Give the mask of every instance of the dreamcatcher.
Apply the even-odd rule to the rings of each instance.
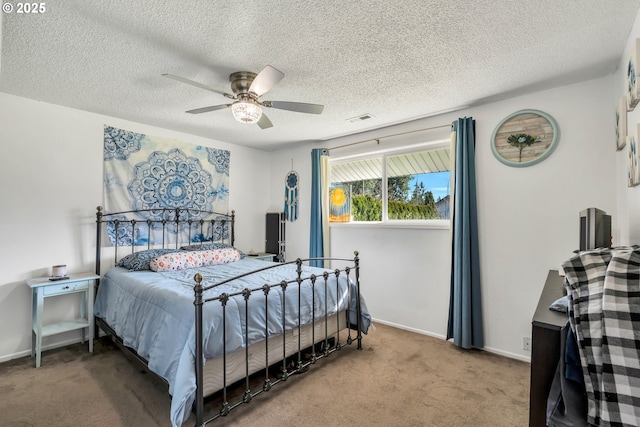
[[[287,175],[285,181],[285,190],[284,211],[285,219],[292,222],[298,218],[298,198],[299,194],[298,189],[299,178],[297,172],[291,170]]]

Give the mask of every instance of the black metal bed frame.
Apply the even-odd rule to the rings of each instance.
[[[357,342],[357,349],[362,350],[362,333],[359,254],[355,250],[353,259],[339,258],[312,258],[277,264],[242,274],[207,287],[202,285],[203,276],[197,272],[194,277],[194,298],[196,339],[195,348],[196,395],[193,409],[196,419],[196,426],[200,427],[222,416],[228,415],[230,411],[250,401],[258,395],[287,380],[291,375],[306,372],[311,365],[347,345]],[[312,346],[302,349],[301,323],[299,314],[297,321],[297,351],[291,356],[287,355],[285,333],[282,339],[282,358],[271,362],[269,358],[269,341],[276,337],[268,337],[268,320],[265,320],[265,348],[264,377],[262,387],[254,391],[250,389],[249,347],[245,345],[245,360],[244,395],[232,402],[228,402],[228,389],[232,384],[227,384],[226,307],[229,298],[240,295],[244,298],[245,338],[249,335],[248,319],[250,296],[255,293],[264,293],[265,319],[268,319],[268,299],[271,288],[279,288],[283,291],[280,298],[285,299],[287,287],[292,284],[312,287],[312,325],[323,319],[325,327],[323,336],[316,339],[315,327],[311,326]],[[204,390],[203,305],[217,301],[221,304],[223,313],[222,390],[222,404],[220,410],[205,419],[204,408]],[[333,274],[339,287],[338,278],[344,274],[348,283],[354,271],[356,324],[350,322],[347,309],[346,323],[341,326],[339,321],[335,331],[329,331],[327,323],[328,316],[326,300],[324,316],[320,319],[315,317],[316,305],[315,286],[324,286],[326,299],[329,276]],[[191,240],[191,226],[200,227],[201,235],[205,224],[221,222],[224,227],[229,222],[229,241],[232,246],[235,240],[235,212],[226,214],[177,208],[162,210],[162,219],[143,221],[150,227],[155,224],[162,227],[162,247],[165,247],[165,228],[167,224],[189,224],[189,240]],[[230,294],[225,293],[213,298],[204,298],[204,292],[237,279],[288,264],[296,264],[296,275],[290,279]],[[96,215],[97,232],[96,259],[96,274],[101,275],[101,246],[102,224],[114,222],[116,231],[115,258],[117,262],[117,235],[118,225],[129,224],[134,235],[137,220],[122,220],[117,217],[140,210],[105,214],[99,205]],[[304,275],[302,265],[313,260],[352,262],[354,263],[341,269],[327,270],[321,275]],[[142,363],[147,371],[166,383],[163,379],[147,369],[148,362],[131,348],[125,346],[112,328],[101,319],[96,317],[96,337],[98,326],[110,336],[118,346],[135,360]],[[273,379],[269,372],[270,367],[281,364],[278,377]],[[200,216],[216,216],[211,219],[188,219],[190,212]],[[346,327],[347,337],[345,343],[340,342],[340,331]],[[285,331],[285,304],[283,304],[282,327]],[[298,314],[301,306],[301,292],[298,292]],[[287,360],[293,358],[296,362],[289,368]],[[321,344],[321,350],[316,352],[316,344]],[[132,241],[131,250],[135,253],[136,247]],[[152,246],[148,242],[147,249]],[[352,329],[356,335],[352,337]],[[176,249],[179,244],[176,240]]]

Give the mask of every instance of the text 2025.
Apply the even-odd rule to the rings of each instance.
[[[46,3],[42,2],[43,3],[16,3],[16,13],[21,14],[31,14],[46,13]]]

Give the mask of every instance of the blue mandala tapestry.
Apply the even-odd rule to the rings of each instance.
[[[160,208],[185,208],[190,219],[201,219],[187,209],[212,211],[224,213],[228,212],[230,151],[221,150],[133,132],[104,125],[104,212],[110,213],[149,209],[149,211],[139,216],[123,215],[122,220],[135,219],[138,223],[135,228],[124,222],[118,228],[118,245],[142,245],[163,243],[161,226],[153,226],[149,237],[146,227],[146,220],[163,220]],[[224,238],[228,230],[210,228],[190,240],[194,241],[215,241]],[[188,230],[176,228],[174,224],[164,229],[171,241],[185,242],[188,238]],[[111,244],[115,243],[115,226],[107,229]]]

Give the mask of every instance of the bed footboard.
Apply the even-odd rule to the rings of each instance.
[[[359,254],[355,250],[353,259],[324,258],[325,261],[353,262],[353,265],[331,271],[325,271],[320,275],[303,273],[302,264],[317,258],[300,260],[284,264],[296,264],[297,278],[252,289],[246,288],[240,292],[229,294],[224,293],[214,298],[205,299],[204,294],[206,290],[225,284],[238,278],[231,279],[208,287],[202,286],[203,276],[199,273],[195,274],[194,299],[196,330],[195,351],[196,393],[194,407],[196,426],[200,427],[222,416],[228,415],[230,411],[245,403],[249,403],[255,396],[270,390],[274,386],[288,379],[291,375],[304,372],[319,360],[341,349],[343,345],[350,345],[356,342],[358,351],[362,349],[362,311],[359,276]],[[297,284],[298,288],[297,333],[293,334],[297,347],[292,356],[287,344],[287,334],[282,334],[282,354],[274,360],[269,360],[269,345],[273,339],[268,336],[268,321],[265,321],[265,338],[263,344],[265,348],[264,375],[261,388],[253,391],[250,386],[249,356],[249,346],[245,346],[245,365],[244,394],[231,403],[228,400],[227,365],[226,332],[226,307],[230,298],[241,295],[244,300],[245,329],[243,334],[248,342],[249,324],[248,318],[251,296],[257,293],[264,295],[265,319],[269,319],[268,311],[269,305],[268,300],[272,290],[280,290],[281,294],[276,297],[284,301],[289,284]],[[205,350],[203,346],[203,306],[208,303],[220,303],[223,311],[222,388],[222,404],[218,411],[205,417],[204,410],[204,370]],[[335,286],[339,287],[339,281],[341,277],[346,280],[347,298],[348,303],[343,323],[339,319],[333,330],[328,329],[328,319],[327,286],[334,286],[329,280],[331,276],[335,277]],[[316,336],[316,327],[311,327],[311,346],[304,345],[301,331],[304,326],[301,321],[301,286],[310,286],[312,296],[311,323],[324,322],[324,330],[320,336]],[[274,364],[280,364],[279,374],[276,379],[270,375],[269,368]],[[316,286],[321,288],[319,294],[324,295],[326,301],[316,301]],[[316,318],[316,307],[324,307],[324,315]],[[283,303],[282,329],[285,330],[285,307]],[[346,340],[341,342],[341,333],[346,329]],[[308,357],[304,357],[304,351],[308,348],[310,353]],[[279,266],[271,266],[257,271],[267,270]],[[292,358],[295,363],[288,363]]]

